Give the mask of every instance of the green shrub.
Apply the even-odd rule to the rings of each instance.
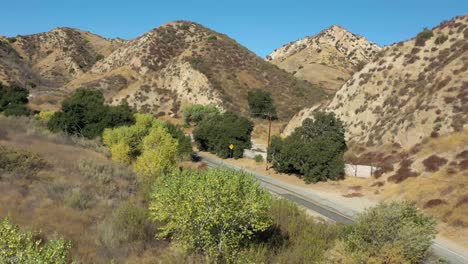
[[[184,121],[186,125],[196,125],[205,118],[208,117],[219,114],[220,113],[217,107],[213,105],[192,105],[184,108],[183,111]]]
[[[100,54],[97,54],[95,59],[96,61],[100,61],[100,60],[104,59],[104,55]]]
[[[63,101],[61,111],[55,113],[50,120],[47,125],[50,130],[54,132],[63,131],[72,135],[79,135],[88,138],[94,138],[101,135],[105,128],[110,128],[134,123],[133,113],[126,103],[118,106],[110,106],[104,105],[104,96],[100,91],[88,89],[79,89],[71,96]]]
[[[213,35],[210,35],[208,38],[208,40],[213,41],[213,40],[217,40],[217,36]]]
[[[163,177],[161,184],[156,186],[151,197],[150,212],[151,218],[165,224],[159,229],[158,238],[164,238],[169,236],[177,243],[190,252],[204,253],[213,260],[217,260],[221,263],[233,262],[242,245],[258,232],[263,231],[270,227],[271,221],[268,212],[271,201],[271,196],[266,190],[262,189],[252,176],[244,172],[232,170],[225,168],[219,168],[206,171],[182,171]]]
[[[13,105],[9,105],[3,112],[4,115],[7,116],[27,116],[31,115],[31,110],[24,105],[16,104],[11,104]]]
[[[11,223],[8,219],[3,219],[0,223],[0,263],[33,263],[56,264],[64,264],[69,263],[69,252],[71,248],[71,244],[65,241],[61,238],[57,240],[42,241],[36,237],[39,237],[31,232],[32,231],[23,232],[16,226]]]
[[[14,43],[18,40],[17,39],[16,37],[8,37],[7,39],[9,43],[13,44]]]
[[[257,154],[256,156],[255,154],[254,160],[258,163],[265,161],[264,160],[263,156],[259,154]]]
[[[375,207],[369,209],[359,215],[356,221],[352,226],[350,231],[341,242],[342,244],[337,244],[339,248],[334,249],[335,253],[331,255],[343,255],[356,261],[349,263],[362,263],[361,260],[374,261],[370,263],[420,263],[425,257],[431,245],[436,233],[435,226],[435,222],[429,217],[424,215],[413,205],[407,202],[393,202],[388,204],[382,203]]]
[[[318,112],[314,114],[314,119],[306,119],[303,123],[302,127],[297,128],[289,137],[282,139],[279,137],[273,137],[268,152],[268,158],[272,163],[273,168],[278,172],[293,173],[303,176],[307,183],[322,181],[340,179],[344,177],[344,162],[343,155],[347,148],[344,136],[344,128],[342,122],[332,113]]]
[[[21,87],[15,86],[5,86],[0,82],[0,112],[2,112],[8,116],[27,116],[31,114],[31,111],[25,106],[28,102],[28,97],[29,93],[27,89]]]
[[[228,158],[231,154],[229,147],[230,143],[234,145],[233,156],[235,158],[242,158],[244,149],[249,149],[251,146],[251,133],[253,129],[253,123],[249,120],[247,118],[241,117],[231,112],[226,112],[212,117],[203,119],[195,129],[193,133],[195,141],[196,141],[201,151],[209,151],[217,155],[222,158]]]
[[[417,35],[415,45],[418,46],[424,46],[426,41],[433,37],[433,31],[427,28],[423,28],[425,29]]]
[[[448,40],[448,36],[444,35],[441,35],[437,37],[434,42],[436,45],[440,45],[444,43],[444,42]]]
[[[175,125],[171,123],[166,122],[164,125],[168,132],[173,138],[177,140],[178,143],[177,148],[177,157],[181,160],[189,160],[191,159],[192,149],[191,138],[188,136],[186,136],[180,127]]]
[[[48,125],[47,124],[55,113],[55,111],[42,111],[35,115],[35,117],[41,124],[46,125]]]
[[[259,89],[255,89],[257,90],[249,91],[248,96],[248,102],[251,116],[254,117],[267,119],[268,118],[277,119],[276,109],[270,92]]]

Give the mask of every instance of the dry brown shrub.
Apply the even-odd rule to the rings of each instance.
[[[385,182],[381,181],[378,181],[376,182],[372,184],[371,183],[371,187],[381,187],[385,185]]]
[[[462,161],[458,164],[459,169],[462,170],[468,170],[468,159],[466,159]]]
[[[455,206],[455,208],[458,208],[459,207],[468,205],[468,195],[467,195],[460,197]]]
[[[439,170],[439,168],[447,163],[447,159],[439,157],[436,155],[431,155],[423,161],[423,165],[425,166],[426,170],[427,171],[434,172]]]
[[[388,181],[396,183],[399,183],[405,180],[410,177],[415,177],[419,176],[419,174],[411,170],[411,166],[413,161],[409,159],[405,159],[401,161],[400,167],[396,172],[396,173],[388,178]]]
[[[465,150],[461,152],[456,155],[456,158],[459,159],[468,159],[468,150]]]
[[[446,202],[440,199],[432,199],[428,201],[424,204],[423,208],[425,209],[427,208],[431,208],[444,204],[446,204]]]
[[[361,193],[355,192],[351,193],[342,195],[343,197],[350,198],[358,197],[362,197],[365,196]]]

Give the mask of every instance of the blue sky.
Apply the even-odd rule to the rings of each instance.
[[[324,0],[320,1],[306,0],[290,0],[286,1],[268,0],[233,0],[229,1],[219,0],[187,0],[183,1],[169,0],[162,1],[138,0],[9,0],[0,4],[2,11],[0,17],[0,35],[13,36],[19,34],[28,34],[46,31],[59,26],[65,26],[83,29],[107,37],[119,37],[130,39],[138,36],[149,30],[167,22],[181,19],[194,21],[230,36],[259,55],[263,57],[279,46],[308,35],[313,35],[333,24],[338,24],[381,45],[386,45],[413,37],[424,27],[434,27],[442,21],[458,15],[468,14],[468,0]]]

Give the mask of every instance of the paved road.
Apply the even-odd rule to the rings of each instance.
[[[331,201],[309,193],[307,194],[285,183],[272,178],[233,164],[226,163],[221,159],[211,157],[202,153],[197,153],[198,157],[210,167],[225,166],[233,169],[246,171],[254,175],[259,181],[261,186],[271,192],[294,202],[302,206],[307,209],[319,214],[329,220],[335,222],[348,223],[352,223],[357,212],[332,203]],[[436,256],[441,257],[452,264],[468,264],[468,259],[467,257],[448,248],[436,240],[432,247],[432,251]]]

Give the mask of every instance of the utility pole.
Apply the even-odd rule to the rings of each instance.
[[[267,152],[268,154],[268,150],[270,146],[271,129],[271,123],[272,125],[271,117],[271,113],[268,113],[269,127],[268,131],[267,148]],[[268,157],[267,155],[266,164],[266,170],[269,170],[268,163]]]

